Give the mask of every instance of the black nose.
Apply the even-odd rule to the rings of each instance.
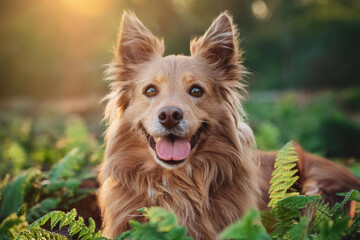
[[[158,118],[160,123],[165,127],[169,129],[175,127],[179,122],[179,121],[183,119],[183,114],[182,110],[176,107],[170,107],[172,106],[168,107],[164,107],[159,111]]]

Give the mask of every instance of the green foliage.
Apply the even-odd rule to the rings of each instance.
[[[87,179],[94,179],[95,175],[93,165],[98,164],[101,158],[102,151],[99,144],[87,131],[85,124],[80,118],[75,117],[69,119],[64,126],[64,137],[60,138],[56,144],[56,156],[66,155],[59,161],[43,171],[38,169],[32,168],[22,172],[9,182],[10,177],[9,173],[0,183],[0,208],[1,234],[6,235],[12,240],[15,233],[19,233],[19,226],[25,226],[46,214],[52,210],[61,208],[68,209],[70,205],[84,198],[90,193],[95,191],[95,189],[81,189],[81,183]],[[51,233],[44,229],[32,228],[27,231],[27,236],[37,239],[41,236],[52,236],[50,238],[63,239],[63,236]],[[94,222],[91,218],[88,230],[81,229],[84,236],[91,236],[86,231],[94,233]],[[14,141],[17,145],[10,150],[11,156],[16,157],[18,147],[23,146],[19,141]],[[25,142],[31,140],[31,134],[23,134],[19,134],[20,139]],[[14,214],[20,210],[22,216],[16,217]],[[26,153],[26,160],[34,153]],[[30,129],[32,125],[30,121],[27,125]],[[22,152],[19,156],[23,159],[24,155]],[[61,223],[66,226],[66,220]],[[84,220],[79,218],[80,222]]]
[[[273,150],[277,149],[278,146],[277,146],[280,140],[280,132],[279,130],[273,123],[269,122],[262,122],[255,133],[256,142],[259,147],[260,145],[262,150]]]
[[[58,223],[60,231],[64,226],[68,226],[68,232],[71,237],[77,234],[79,240],[97,239],[101,239],[101,231],[95,232],[95,223],[92,218],[89,218],[89,226],[86,226],[82,217],[78,217],[75,209],[73,209],[67,213],[60,211],[53,211],[47,214],[39,219],[29,226],[28,230],[23,231],[20,235],[20,239],[30,239],[37,238],[40,233],[44,240],[51,239],[69,239],[45,230],[40,228],[50,220],[50,225],[52,230]]]
[[[219,239],[243,239],[262,240],[271,239],[270,235],[268,235],[264,227],[261,223],[260,218],[260,214],[258,210],[256,209],[252,209],[238,221],[225,229],[219,236]]]
[[[298,223],[292,224],[290,228],[287,233],[287,239],[292,240],[308,240],[312,239],[312,237],[308,235],[308,231],[310,223],[309,219],[305,217],[301,217]]]
[[[275,168],[272,174],[272,178],[270,182],[271,186],[269,191],[270,195],[270,201],[268,205],[269,207],[273,207],[280,200],[286,197],[294,196],[299,194],[299,193],[291,189],[294,183],[298,180],[299,176],[295,176],[297,169],[294,169],[298,160],[296,152],[292,142],[289,142],[280,150],[276,158],[275,164]]]
[[[244,105],[249,117],[249,121],[251,126],[254,131],[258,148],[262,150],[274,150],[279,149],[290,139],[300,143],[307,151],[329,157],[334,158],[352,158],[359,161],[360,151],[360,122],[359,115],[360,111],[354,108],[355,96],[360,96],[358,87],[354,92],[347,90],[338,90],[335,92],[325,92],[314,95],[310,95],[299,92],[251,92],[251,98]]]
[[[6,186],[2,191],[3,199],[0,210],[0,219],[3,220],[12,213],[15,213],[21,206],[24,202],[24,198],[26,194],[28,194],[32,187],[32,185],[40,175],[40,171],[35,169],[29,169],[16,177],[16,179]]]
[[[279,200],[271,211],[271,213],[276,222],[274,225],[275,229],[272,233],[273,236],[281,237],[289,235],[288,231],[296,224],[299,224],[299,220],[302,217],[301,210],[307,207],[309,203],[313,203],[317,201],[321,196],[308,196],[298,195],[296,196],[292,196]],[[291,229],[292,233],[296,230],[295,229]]]
[[[356,201],[360,200],[360,194],[357,190],[352,190],[346,193],[339,195],[344,196],[343,201],[335,204],[331,209],[328,203],[324,203],[320,196],[305,196],[299,195],[290,188],[295,183],[293,175],[297,172],[292,170],[297,160],[296,152],[290,141],[279,151],[276,162],[270,189],[274,191],[281,186],[280,191],[281,194],[269,195],[274,204],[268,204],[272,207],[270,214],[273,218],[274,223],[267,229],[276,229],[271,232],[272,239],[341,239],[346,236],[355,236],[359,230],[358,226],[359,216],[355,214],[354,221],[355,224],[353,228],[349,228],[350,217],[346,215],[345,205],[350,201]],[[288,183],[282,184],[277,183],[285,176],[289,179],[281,181],[289,181]],[[293,196],[286,196],[289,190],[292,192]],[[314,212],[314,219],[312,222],[310,217]],[[268,224],[268,221],[263,222]]]
[[[24,215],[19,217],[15,213],[11,213],[6,219],[4,219],[0,225],[0,239],[5,240],[10,239],[8,240],[16,239],[16,238],[21,231],[25,230],[27,226],[27,222],[25,221],[25,217]]]
[[[126,232],[120,235],[116,240],[126,239],[143,240],[156,240],[160,239],[167,240],[191,240],[191,237],[186,236],[187,231],[185,227],[179,226],[176,217],[173,213],[165,211],[165,210],[159,207],[152,207],[148,209],[147,208],[139,209],[148,220],[148,223],[141,223],[131,219],[130,223],[132,230]]]

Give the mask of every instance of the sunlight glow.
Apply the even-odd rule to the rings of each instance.
[[[264,1],[260,0],[257,0],[253,2],[251,8],[252,6],[252,10],[256,18],[261,19],[259,20],[264,20],[268,18],[270,16],[270,12],[268,7]]]
[[[82,15],[89,17],[97,17],[105,13],[107,9],[109,9],[110,6],[113,1],[114,0],[63,0],[63,3],[68,7],[74,11]]]

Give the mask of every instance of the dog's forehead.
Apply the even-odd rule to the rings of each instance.
[[[179,55],[170,55],[159,59],[157,66],[154,70],[155,70],[155,72],[156,76],[160,76],[168,80],[179,80],[179,78],[184,79],[188,79],[192,77],[190,76],[194,76],[198,73],[199,67],[197,64],[191,57]]]
[[[214,82],[213,78],[211,77],[211,73],[207,70],[206,65],[202,62],[195,58],[191,56],[175,55],[171,55],[156,59],[155,62],[150,62],[147,69],[144,73],[145,75],[140,78],[142,78],[157,83],[155,84],[169,83],[177,85],[182,84],[190,85],[199,81]]]

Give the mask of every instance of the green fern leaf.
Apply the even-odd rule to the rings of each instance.
[[[76,221],[77,213],[73,208],[70,212],[66,213],[59,211],[53,211],[47,214],[41,218],[37,220],[29,226],[29,230],[21,233],[21,237],[26,237],[30,232],[35,239],[37,239],[35,236],[40,233],[40,234],[49,233],[39,227],[43,225],[50,219],[51,221],[51,230],[56,226],[56,224],[60,222],[59,229],[65,226],[69,226],[68,233],[69,231],[70,236],[75,236],[73,235],[78,234],[78,239],[86,240],[89,239],[105,239],[101,237],[101,231],[95,232],[96,227],[93,219],[89,218],[89,228],[84,223],[84,219],[80,216]],[[50,235],[51,237],[57,237],[57,235],[53,236],[51,232]],[[66,238],[60,238],[63,239],[68,239]],[[49,238],[54,239],[56,238]]]
[[[306,208],[310,203],[314,203],[318,201],[322,196],[310,196],[298,195],[294,196],[288,197],[277,202],[275,206],[271,211],[272,216],[276,219],[275,227],[277,228],[272,233],[272,235],[282,238],[286,233],[294,224],[298,224],[299,219],[301,218],[301,214],[300,210]]]
[[[340,193],[336,195],[343,196],[344,196],[344,198],[342,202],[335,205],[332,209],[332,213],[333,215],[337,213],[343,213],[343,210],[345,206],[350,200],[353,201],[359,202],[360,200],[360,192],[356,190],[349,190],[351,191],[344,193]]]
[[[286,235],[286,239],[293,240],[310,240],[308,232],[309,228],[309,223],[310,223],[309,219],[305,217],[301,217],[299,223],[294,224],[285,235]]]
[[[322,240],[339,240],[343,238],[346,234],[350,232],[350,229],[349,224],[350,218],[348,217],[340,217],[342,218],[338,218],[335,220],[322,221],[319,226],[319,232],[317,236],[317,239]]]
[[[0,220],[4,219],[9,215],[18,211],[18,210],[24,203],[24,196],[30,191],[33,186],[33,184],[37,178],[41,175],[40,171],[36,169],[30,169],[25,171],[17,176],[14,180],[5,187],[2,192],[3,198],[2,204],[0,210]]]
[[[271,237],[267,234],[265,229],[263,225],[261,225],[260,216],[260,212],[256,209],[251,209],[250,211],[239,220],[235,223],[225,229],[224,231],[220,233],[219,238],[220,239],[245,239],[258,240],[256,239],[262,240],[271,239]]]
[[[16,239],[16,238],[21,231],[25,230],[27,226],[27,222],[25,220],[25,216],[22,216],[18,217],[15,213],[11,213],[0,225],[0,239],[4,240],[7,239]]]
[[[89,221],[89,224],[88,229],[89,233],[94,233],[95,231],[95,226],[96,228],[95,223],[95,221],[90,217],[88,221]]]
[[[81,231],[84,225],[84,219],[81,217],[79,217],[77,221],[74,221],[70,224],[69,229],[70,236],[72,236],[76,234]]]
[[[5,188],[8,183],[10,178],[10,174],[6,174],[4,178],[0,181],[0,202],[2,199],[2,192],[4,188]]]
[[[311,207],[316,210],[315,215],[315,217],[312,223],[312,229],[315,231],[319,230],[319,227],[322,222],[329,221],[331,218],[332,213],[331,212],[329,205],[329,203],[325,203],[324,200],[320,199]]]
[[[84,153],[81,152],[79,148],[75,148],[69,152],[65,157],[56,164],[54,165],[50,171],[50,177],[49,179],[51,183],[56,183],[58,180],[63,179],[67,179],[74,176],[84,165],[85,161],[85,157]]]
[[[51,229],[53,229],[57,224],[59,222],[66,216],[65,213],[64,213],[60,211],[54,211],[52,212],[51,212],[47,215],[50,215],[51,221]]]
[[[146,223],[141,223],[134,220],[130,220],[129,223],[132,229],[131,231],[124,232],[117,237],[116,240],[125,239],[148,240],[157,240],[161,239],[166,240],[192,240],[191,237],[186,236],[186,228],[178,225],[176,217],[173,213],[166,211],[159,207],[152,207],[148,209],[146,208],[139,209],[143,214],[149,221]]]
[[[47,240],[70,240],[70,239],[62,235],[56,233],[50,232],[46,230],[39,227],[35,227],[37,228],[32,228],[31,230],[27,230],[22,232],[20,238],[17,239],[22,240],[32,240],[36,239]]]
[[[299,193],[295,191],[291,191],[291,186],[298,180],[298,176],[295,176],[297,169],[293,169],[296,165],[297,160],[298,162],[297,154],[294,147],[292,142],[289,142],[280,150],[278,154],[274,165],[275,169],[272,174],[271,185],[269,192],[270,194],[270,201],[268,205],[270,207],[274,207],[277,202],[282,199],[288,197],[298,195]]]
[[[70,225],[75,219],[75,218],[77,215],[77,213],[75,209],[73,209],[68,213],[66,214],[64,218],[62,218],[60,224],[59,229],[60,229],[64,226]]]
[[[59,198],[49,198],[42,200],[42,201],[29,209],[26,217],[28,222],[33,222],[34,220],[39,218],[48,212],[56,208],[59,203],[60,203],[61,199]]]

